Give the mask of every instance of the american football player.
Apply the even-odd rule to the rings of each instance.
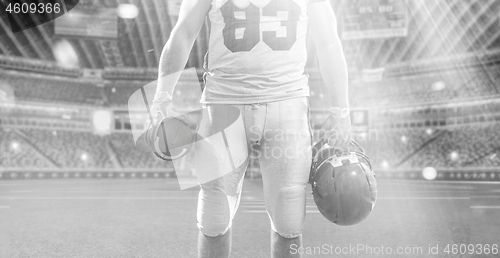
[[[266,209],[270,219],[272,257],[299,257],[300,253],[291,253],[291,244],[300,248],[305,217],[306,186],[308,182],[311,163],[311,132],[309,122],[309,95],[308,76],[303,73],[307,58],[306,36],[312,37],[317,51],[320,71],[326,86],[331,107],[329,116],[323,127],[324,131],[323,137],[333,146],[341,147],[347,145],[351,139],[347,85],[347,71],[345,59],[337,31],[337,20],[328,0],[184,0],[181,5],[179,18],[162,52],[160,61],[157,93],[153,106],[153,115],[171,116],[171,98],[176,79],[170,75],[183,70],[194,42],[207,16],[210,22],[210,37],[206,63],[205,86],[201,102],[207,108],[223,105],[230,105],[238,108],[245,124],[246,139],[227,138],[228,141],[246,141],[248,147],[259,149]],[[197,214],[199,233],[198,251],[199,257],[228,257],[230,253],[232,220],[238,207],[247,162],[230,173],[215,180],[200,185]],[[217,118],[217,107],[207,113]],[[198,130],[212,130],[209,126]]]

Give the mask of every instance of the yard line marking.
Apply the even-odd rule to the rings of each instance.
[[[463,200],[469,200],[472,198],[468,197],[377,197],[377,201],[378,199],[391,200]]]
[[[469,200],[472,198],[468,197],[378,197],[377,200],[381,199],[386,200]],[[263,207],[263,205],[255,205],[243,204],[242,207],[249,207],[247,208],[254,207]],[[309,205],[308,205],[305,207],[309,207],[313,208],[317,206]]]
[[[185,199],[193,199],[195,200],[199,198],[195,197],[136,197],[26,197],[4,196],[0,196],[0,199],[23,200],[83,200],[87,199],[90,200],[94,199],[99,200],[101,199],[106,200],[129,200],[136,199],[140,200],[157,199],[173,200],[180,199],[178,200]],[[470,200],[472,197],[378,197],[377,200]],[[313,201],[312,199],[308,199],[308,201]]]
[[[461,189],[456,188],[450,188],[438,190],[433,190],[436,188],[426,188],[422,187],[421,189],[410,189],[412,188],[402,190],[392,189],[388,189],[387,187],[381,188],[386,190],[381,190],[379,186],[379,193],[393,193],[397,194],[402,193],[456,193],[454,192],[461,193],[465,193],[469,192],[473,189],[469,187],[465,188],[459,188]]]
[[[433,181],[436,182],[444,182],[448,183],[463,184],[500,184],[500,181],[448,181],[442,180],[444,181]]]
[[[188,191],[170,190],[166,190],[146,191],[132,191],[134,190],[128,191],[124,190],[114,191],[101,190],[93,191],[69,191],[49,190],[42,190],[38,191],[11,191],[8,193],[14,193],[18,194],[23,193],[169,193],[169,194],[173,192],[180,193],[189,193],[198,194],[198,191]]]
[[[397,184],[406,184],[410,183],[421,184],[431,183],[428,185],[434,185],[440,183],[462,184],[500,184],[500,181],[473,181],[471,180],[467,181],[447,180],[435,180],[431,181],[423,180],[387,180],[383,179],[380,181],[386,184],[392,184],[390,183]]]
[[[171,197],[173,198],[165,197],[19,197],[0,197],[0,199],[19,200],[195,200],[199,199],[194,197],[193,198],[185,197],[186,198],[181,198]],[[260,207],[265,208],[265,206],[252,206],[248,208],[255,207]],[[244,207],[248,207],[246,206],[241,206]]]
[[[244,204],[240,207],[245,208],[265,208],[265,206],[263,205],[246,205]],[[306,208],[316,208],[316,205],[306,205]]]
[[[470,208],[475,209],[500,209],[500,206],[470,206]]]
[[[266,211],[258,210],[252,210],[248,211],[242,211],[245,213],[267,213]],[[319,211],[317,210],[306,210],[306,213],[319,213]]]

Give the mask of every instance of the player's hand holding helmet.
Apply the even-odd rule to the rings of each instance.
[[[321,214],[330,221],[336,224],[345,226],[357,224],[366,219],[372,210],[375,204],[377,196],[377,183],[369,159],[358,144],[353,141],[348,145],[347,149],[343,148],[336,148],[328,145],[324,139],[313,147],[313,158],[310,179],[314,200]]]
[[[159,158],[168,161],[179,158],[187,154],[189,147],[194,141],[194,133],[189,127],[189,123],[186,117],[176,112],[173,104],[171,95],[168,92],[164,91],[156,93],[156,94],[150,109],[149,115],[145,125],[143,135],[139,138],[138,143],[139,148],[151,151]]]
[[[351,131],[350,111],[349,108],[333,107],[329,109],[329,115],[327,119],[324,123],[321,129],[324,134],[322,138],[331,146],[340,147],[346,148],[352,140]]]

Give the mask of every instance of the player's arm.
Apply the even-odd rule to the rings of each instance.
[[[351,139],[351,127],[349,113],[348,88],[348,75],[346,62],[341,43],[338,35],[337,26],[337,20],[332,8],[329,0],[314,0],[318,2],[310,3],[308,7],[309,25],[309,35],[312,37],[318,57],[320,72],[325,85],[330,107],[331,114],[323,126],[325,132],[324,136],[328,141],[330,145],[339,146],[347,146]]]
[[[339,38],[337,28],[337,20],[330,3],[328,0],[310,3],[308,7],[309,25],[309,33],[312,38],[318,57],[320,72],[329,94],[330,103],[332,107],[338,107],[345,108],[349,107],[348,96],[348,78],[347,67],[340,39]]]
[[[160,98],[168,93],[170,97],[180,76],[185,67],[195,40],[205,20],[207,14],[211,6],[211,0],[184,0],[181,5],[178,21],[171,32],[170,36],[162,51],[159,64],[159,71],[157,89],[156,93]]]
[[[170,36],[162,51],[159,63],[159,71],[156,92],[150,110],[150,115],[147,119],[145,126],[145,131],[136,143],[138,147],[146,151],[154,150],[153,145],[156,135],[156,130],[163,120],[168,117],[177,117],[182,120],[187,121],[174,111],[172,103],[172,94],[181,74],[184,69],[195,40],[204,22],[211,5],[211,0],[184,0],[181,5],[178,21],[171,32]]]

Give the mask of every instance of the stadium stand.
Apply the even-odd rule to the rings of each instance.
[[[480,123],[479,124],[435,129],[410,128],[400,129],[379,130],[364,137],[357,136],[356,140],[363,146],[370,157],[374,166],[378,170],[397,169],[421,169],[429,166],[441,168],[494,167],[500,167],[500,123]],[[132,135],[128,133],[114,133],[104,137],[96,136],[89,132],[63,131],[58,131],[35,129],[11,130],[0,130],[2,141],[0,145],[1,155],[0,165],[5,168],[18,168],[105,169],[145,169],[168,169],[173,167],[172,163],[161,161],[152,154],[139,151],[134,145]],[[258,175],[259,165],[256,160],[252,160],[249,167],[250,176]],[[118,164],[114,164],[112,156],[116,158]]]
[[[129,133],[115,133],[108,136],[107,137],[110,141],[112,148],[116,154],[118,159],[121,164],[123,168],[159,168],[172,167],[172,163],[167,163],[158,159],[151,153],[146,153],[141,151],[136,148],[133,139],[132,135]]]
[[[447,128],[445,133],[416,154],[416,155],[403,164],[404,167],[420,167],[424,166],[465,168],[466,167],[487,167],[500,166],[500,157],[497,156],[500,154],[500,124],[478,124],[480,125],[458,127],[452,128]]]
[[[15,97],[18,100],[45,102],[56,103],[78,104],[97,105],[103,105],[104,101],[104,95],[102,89],[91,83],[87,82],[63,79],[51,78],[32,74],[14,75],[10,73],[1,73],[2,79],[6,80],[13,88]]]
[[[442,125],[429,131],[429,127],[387,128],[369,132],[366,138],[356,138],[365,147],[377,169],[407,168],[412,169],[420,169],[426,166],[454,168],[475,167],[500,167],[500,149],[499,122],[494,120],[483,121],[479,119],[473,123],[466,123],[456,126]],[[146,169],[171,168],[173,164],[160,161],[150,153],[145,153],[136,149],[130,132],[124,131],[101,137],[88,132],[30,128],[1,131],[2,167],[33,168]],[[408,116],[426,116],[416,110],[433,103],[453,102],[474,103],[472,99],[484,99],[498,95],[500,75],[492,66],[484,69],[469,69],[465,72],[458,70],[385,79],[383,81],[352,85],[350,92],[353,107],[371,109],[376,106],[378,116],[385,114],[386,107],[399,107],[412,106],[417,109],[389,114],[384,123],[394,120],[408,120]],[[126,108],[130,95],[149,82],[142,80],[118,80],[108,81],[104,87],[100,88],[88,82],[65,79],[2,72],[2,76],[13,88],[16,99],[34,102],[55,103],[74,105],[107,106],[120,109]],[[443,113],[437,112],[431,116],[444,117],[454,116],[459,117],[474,116],[480,114],[498,114],[498,103],[487,103],[483,105],[458,106]],[[194,109],[199,97],[194,87],[178,87],[174,95],[174,103]],[[327,95],[317,79],[313,79],[311,84],[311,109],[320,110],[326,106]],[[325,119],[320,115],[312,115],[314,128]],[[258,173],[259,164],[252,160],[250,168],[252,174]]]
[[[114,107],[122,107],[127,106],[129,99],[131,95],[142,87],[151,82],[149,81],[133,81],[117,80],[112,82],[105,86],[104,90],[108,100],[108,105]],[[199,105],[199,100],[201,91],[198,85],[191,85],[176,87],[173,97],[174,104],[178,107],[191,110],[196,109]]]
[[[11,130],[6,130],[0,129],[0,167],[7,168],[31,168],[35,167],[40,168],[46,168],[53,167],[48,161],[27,142],[21,137]]]
[[[148,83],[147,81],[132,81],[116,80],[105,86],[104,90],[107,97],[109,106],[127,106],[128,100],[132,94]]]
[[[378,130],[375,132],[371,132],[369,136],[363,139],[358,137],[357,140],[363,146],[370,157],[374,166],[380,169],[402,168],[419,169],[429,166],[443,168],[486,167],[496,167],[500,166],[500,135],[497,133],[500,128],[500,124],[496,123],[488,124],[485,123],[465,126],[441,128],[436,130],[420,129],[402,129]]]
[[[432,138],[433,136],[426,133],[424,129],[401,129],[397,130],[381,130],[371,131],[366,138],[362,137],[357,137],[357,141],[363,146],[370,157],[374,166],[379,167],[393,167],[399,164],[403,158],[411,153],[425,142]]]
[[[113,164],[105,145],[106,141],[102,138],[89,132],[55,131],[32,129],[26,129],[21,131],[26,135],[26,139],[56,164],[64,168],[112,168]]]
[[[379,82],[361,83],[352,83],[350,96],[351,104],[356,107],[377,107],[405,105],[430,104],[428,103],[457,101],[497,96],[500,94],[500,86],[497,84],[500,79],[497,71],[498,67],[479,69],[463,71],[459,70],[397,78],[390,78]]]

